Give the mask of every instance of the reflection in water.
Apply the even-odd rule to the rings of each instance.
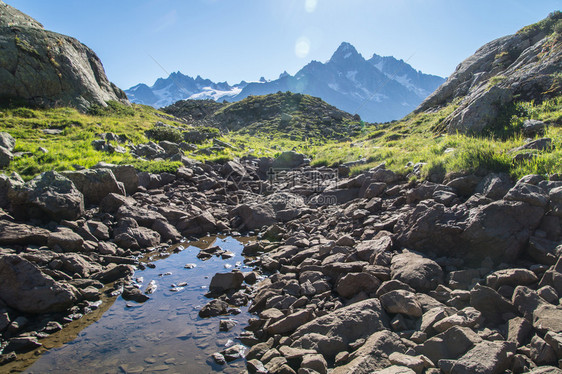
[[[235,338],[239,336],[249,316],[244,306],[240,315],[203,319],[198,316],[199,309],[210,300],[203,297],[214,273],[231,271],[224,266],[243,266],[241,252],[244,244],[234,238],[228,237],[206,245],[216,245],[235,254],[233,258],[225,260],[215,257],[203,262],[196,258],[199,249],[191,245],[181,252],[155,262],[156,268],[135,272],[135,278],[143,277],[143,291],[152,280],[157,286],[156,292],[143,304],[128,302],[119,297],[114,304],[99,321],[84,329],[75,340],[59,348],[48,351],[32,366],[28,369],[27,373],[120,373],[166,372],[173,373],[204,373],[219,371],[230,373],[238,372],[246,365],[241,359],[222,367],[210,362],[209,355],[237,342]],[[219,322],[221,318],[232,318],[239,324],[228,332],[219,332]],[[183,289],[172,291],[172,285],[187,282]],[[189,269],[183,266],[189,263],[196,263],[196,267]]]

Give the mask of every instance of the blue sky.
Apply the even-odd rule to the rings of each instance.
[[[514,33],[523,26],[539,21],[552,11],[562,9],[562,0],[184,0],[3,0],[9,4],[34,17],[48,29],[75,37],[93,49],[101,59],[110,80],[124,89],[141,82],[151,85],[156,79],[174,71],[233,84],[243,80],[274,79],[285,70],[292,75],[311,60],[326,61],[343,40],[352,44],[367,59],[374,53],[394,56],[427,73],[449,76],[460,62],[485,43],[501,36]]]

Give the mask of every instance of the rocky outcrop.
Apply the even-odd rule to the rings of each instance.
[[[458,106],[441,124],[450,133],[481,133],[486,127],[503,126],[501,117],[515,98],[519,100],[534,100],[541,101],[560,92],[558,73],[562,68],[562,46],[560,34],[554,31],[554,25],[562,19],[562,14],[558,11],[551,13],[548,18],[534,25],[529,26],[512,35],[503,37],[486,44],[459,65],[451,76],[417,108],[415,112],[430,111],[459,101]]]
[[[40,23],[10,6],[0,1],[0,51],[0,97],[7,99],[22,99],[31,104],[50,107],[57,106],[72,106],[84,111],[93,105],[106,106],[108,101],[117,101],[128,104],[126,94],[107,79],[101,62],[94,52],[74,38],[45,30]]]

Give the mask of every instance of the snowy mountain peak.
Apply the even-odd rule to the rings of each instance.
[[[381,122],[400,118],[413,110],[433,91],[445,80],[440,77],[421,73],[402,60],[391,57],[382,57],[375,54],[367,61],[350,43],[344,42],[337,49],[327,63],[312,61],[292,76],[285,71],[277,79],[267,80],[262,76],[259,81],[241,83],[231,86],[226,82],[216,83],[198,76],[194,79],[179,72],[173,73],[167,78],[159,78],[151,88],[142,83],[125,91],[132,102],[162,107],[183,99],[211,99],[219,101],[239,101],[251,95],[263,95],[288,91],[307,94],[318,97],[342,110],[353,114],[357,113],[365,120],[371,122]]]
[[[349,60],[354,60],[359,59],[363,60],[363,57],[357,51],[354,46],[347,42],[343,42],[334,53],[331,58],[329,62],[336,62],[351,59]]]

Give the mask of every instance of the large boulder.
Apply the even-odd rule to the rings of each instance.
[[[107,101],[116,101],[129,104],[125,93],[110,82],[107,78],[100,60],[93,51],[74,38],[45,30],[41,24],[14,8],[0,1],[0,47],[3,51],[0,57],[0,96],[23,99],[32,104],[52,107],[61,105],[72,106],[84,111],[93,105],[107,106]]]
[[[250,204],[242,204],[235,207],[230,213],[230,217],[239,217],[244,229],[251,230],[260,229],[265,226],[269,226],[277,222],[276,219],[276,214],[272,206],[268,204],[248,203]]]
[[[274,159],[272,167],[275,169],[291,169],[296,168],[300,166],[305,163],[305,155],[292,151],[286,151],[281,153],[278,157]]]
[[[544,51],[551,45],[553,28],[561,18],[560,12],[552,12],[548,19],[541,22],[541,26],[528,27],[515,34],[503,37],[487,43],[460,64],[446,82],[425,99],[415,112],[421,112],[433,110],[452,104],[456,99],[458,102],[454,111],[443,121],[442,126],[450,132],[477,133],[493,125],[503,126],[502,117],[514,98],[518,100],[541,100],[557,94],[557,90],[548,90],[556,84],[555,72],[560,71],[561,52],[557,50],[545,55]]]
[[[134,166],[130,165],[118,165],[101,162],[91,168],[99,168],[110,169],[113,173],[117,181],[123,183],[125,190],[128,195],[132,195],[137,191],[139,184],[139,179],[137,171]]]
[[[399,244],[423,253],[432,253],[438,256],[461,257],[468,263],[480,264],[484,258],[489,257],[497,263],[504,262],[512,262],[516,260],[527,244],[533,230],[537,228],[545,212],[545,207],[521,201],[505,200],[500,200],[488,204],[473,206],[460,206],[448,208],[443,205],[429,201],[420,202],[413,212],[400,218],[394,228]],[[511,198],[515,199],[514,193]]]
[[[434,261],[430,259],[413,252],[406,251],[393,257],[391,261],[391,275],[393,279],[397,279],[409,285],[419,292],[427,292],[434,289],[443,281],[443,272],[440,266]]]
[[[0,299],[9,306],[21,312],[34,314],[56,312],[63,311],[72,305],[77,299],[78,291],[73,287],[67,284],[63,284],[55,281],[50,277],[44,274],[32,263],[16,255],[8,255],[0,257],[0,274],[2,274],[2,280],[0,283]]]
[[[64,219],[69,220],[76,220],[84,214],[84,199],[83,195],[75,186],[71,180],[54,171],[48,171],[38,176],[24,184],[14,185],[8,192],[8,197],[11,204],[12,213],[19,218],[45,218],[57,221]]]
[[[295,348],[314,349],[325,357],[333,357],[338,353],[348,349],[348,345],[361,338],[366,338],[374,333],[388,328],[388,318],[381,305],[378,299],[367,299],[336,310],[325,315],[317,318],[299,327],[291,336],[293,342],[291,346]]]
[[[124,195],[125,193],[123,186],[119,185],[112,171],[109,169],[97,168],[99,169],[91,169],[75,171],[70,171],[62,172],[61,174],[70,179],[76,187],[84,196],[85,203],[99,205],[102,199],[110,193],[114,193]]]

